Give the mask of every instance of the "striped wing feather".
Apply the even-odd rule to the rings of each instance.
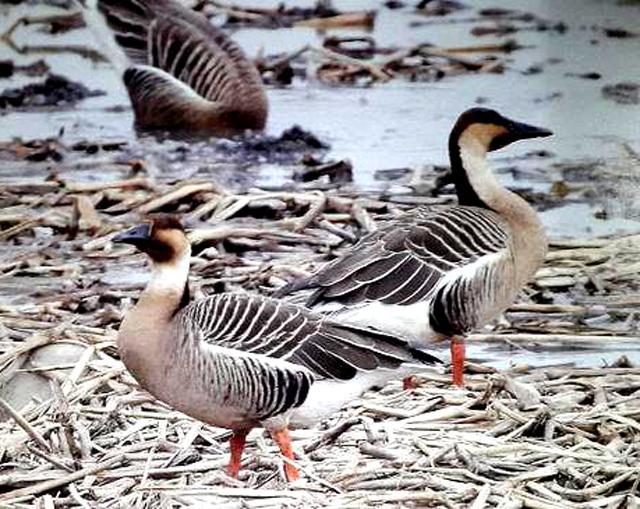
[[[486,209],[470,207],[448,207],[444,208],[422,208],[408,214],[379,230],[365,237],[348,253],[326,267],[304,282],[294,284],[295,289],[318,288],[308,300],[307,305],[330,301],[337,301],[347,305],[367,301],[379,301],[389,304],[408,305],[425,300],[431,295],[437,285],[448,273],[466,266],[486,255],[504,252],[508,245],[509,233],[505,222],[496,214]]]
[[[211,101],[233,106],[239,109],[251,104],[254,108],[264,103],[261,79],[257,71],[240,48],[220,30],[210,24],[204,17],[193,12],[173,0],[99,0],[98,5],[115,34],[117,40],[134,64],[153,66],[165,71],[190,87],[203,98]]]
[[[359,372],[383,368],[394,369],[406,362],[432,364],[440,362],[437,358],[409,348],[404,341],[380,332],[339,324],[299,306],[262,297],[237,294],[221,294],[193,303],[183,311],[188,324],[197,324],[202,340],[216,346],[251,354],[257,354],[304,366],[318,377],[337,380],[350,380]]]
[[[138,64],[147,64],[147,39],[147,31],[150,20],[150,12],[145,4],[133,0],[129,1],[115,0],[98,0],[98,8],[103,14],[109,26],[115,34],[115,38],[131,61]]]

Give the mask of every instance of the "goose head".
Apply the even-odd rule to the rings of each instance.
[[[186,236],[183,226],[175,216],[164,214],[152,216],[149,221],[136,226],[113,237],[112,242],[123,243],[132,245],[140,251],[148,255],[155,265],[171,265],[176,264],[181,260],[190,256],[190,244]]]
[[[450,150],[460,149],[466,145],[475,146],[486,153],[492,151],[500,149],[519,140],[551,136],[553,133],[549,130],[510,119],[491,109],[483,108],[471,108],[460,115],[450,135]]]
[[[519,140],[551,136],[552,132],[547,129],[534,126],[510,119],[493,110],[484,108],[472,108],[462,113],[452,129],[449,139],[449,151],[452,179],[456,187],[459,203],[463,205],[491,208],[503,199],[506,192],[496,180],[486,158],[487,152],[497,150]]]

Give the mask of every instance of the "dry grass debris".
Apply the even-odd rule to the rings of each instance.
[[[23,507],[179,507],[199,504],[224,508],[317,507],[531,507],[540,508],[633,507],[637,502],[640,473],[640,369],[627,362],[597,369],[581,369],[570,366],[531,368],[519,365],[502,372],[471,362],[465,389],[451,388],[448,376],[427,378],[412,392],[403,391],[399,382],[369,393],[317,429],[294,431],[294,444],[304,481],[289,487],[282,478],[282,461],[260,430],[253,431],[239,482],[226,477],[222,469],[228,458],[228,432],[193,421],[142,394],[119,360],[114,341],[118,323],[145,281],[144,258],[110,243],[112,234],[157,211],[178,213],[191,224],[196,253],[191,267],[196,295],[224,290],[269,293],[286,282],[312,270],[330,256],[412,204],[364,198],[335,190],[252,191],[238,194],[209,182],[189,181],[179,183],[115,170],[109,180],[14,178],[2,187],[0,274],[0,406],[4,419],[0,426],[0,505]],[[470,344],[494,344],[507,359],[511,349],[599,351],[608,346],[637,348],[638,264],[639,236],[612,239],[554,241],[548,261],[529,290],[496,326],[470,337]]]

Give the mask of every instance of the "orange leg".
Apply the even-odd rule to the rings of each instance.
[[[460,386],[464,386],[464,377],[463,377],[465,357],[465,347],[464,338],[458,337],[452,337],[450,345],[453,384]]]
[[[227,474],[233,478],[237,478],[239,470],[240,470],[242,453],[245,445],[246,437],[249,431],[250,430],[234,430],[231,438],[230,439],[230,444],[231,456],[229,464],[227,468]]]
[[[294,458],[289,431],[286,427],[276,431],[272,430],[270,433],[272,438],[278,445],[282,454],[287,458],[293,460]],[[284,469],[287,480],[291,482],[299,479],[299,472],[294,466],[286,462],[285,461]]]
[[[419,386],[418,385],[414,376],[410,376],[403,378],[403,390],[411,390],[415,389]]]

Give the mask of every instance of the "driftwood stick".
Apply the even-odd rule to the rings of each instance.
[[[328,430],[314,439],[313,441],[305,445],[303,449],[305,453],[311,452],[321,447],[329,444],[333,442],[341,435],[360,422],[360,418],[351,418],[343,422]]]
[[[79,182],[66,182],[64,188],[71,193],[90,193],[113,189],[127,190],[136,189],[147,189],[152,190],[154,186],[153,180],[146,177],[137,177],[129,179],[104,182],[93,182],[89,183]]]
[[[314,28],[319,30],[323,30],[335,28],[358,27],[373,27],[375,19],[375,11],[363,11],[361,12],[351,12],[338,14],[330,17],[321,17],[302,20],[295,22],[293,26],[298,26]]]
[[[391,76],[377,65],[338,53],[335,52],[326,48],[315,48],[313,47],[309,49],[315,53],[335,61],[361,68],[367,71],[376,79],[382,82],[390,81]]]
[[[322,213],[326,206],[327,201],[326,196],[322,193],[315,193],[315,198],[312,202],[307,212],[300,219],[288,219],[283,221],[283,225],[295,232],[301,232]]]
[[[484,62],[480,62],[466,58],[451,54],[446,50],[429,46],[423,46],[417,49],[419,53],[425,56],[437,57],[446,59],[454,63],[461,65],[466,68],[472,70],[479,70],[484,64]]]
[[[268,63],[268,68],[276,69],[280,67],[289,63],[305,53],[305,52],[309,51],[310,47],[309,45],[305,45],[299,49],[287,54],[282,57]]]
[[[0,34],[0,40],[8,42],[12,42],[12,37],[15,30],[21,25],[44,24],[63,22],[77,17],[82,14],[76,11],[75,13],[60,15],[36,16],[23,16],[16,19],[14,23],[10,25],[4,33]]]
[[[0,396],[0,407],[11,416],[18,425],[36,442],[44,449],[47,451],[51,451],[50,445],[42,436],[39,432],[34,429],[28,421],[7,402],[2,398]]]
[[[16,490],[0,495],[0,502],[7,502],[13,499],[20,498],[26,496],[34,496],[48,491],[77,481],[87,476],[94,475],[100,472],[111,468],[124,460],[126,455],[120,454],[116,456],[91,467],[86,468],[65,476],[58,479],[54,479]]]
[[[29,444],[26,445],[27,449],[32,453],[48,462],[57,467],[68,472],[73,472],[72,468],[53,456],[51,453],[45,453],[36,448]]]
[[[174,202],[196,193],[204,191],[216,191],[216,186],[212,183],[197,183],[184,185],[165,194],[142,205],[136,209],[136,212],[140,214],[146,214],[154,211]]]

